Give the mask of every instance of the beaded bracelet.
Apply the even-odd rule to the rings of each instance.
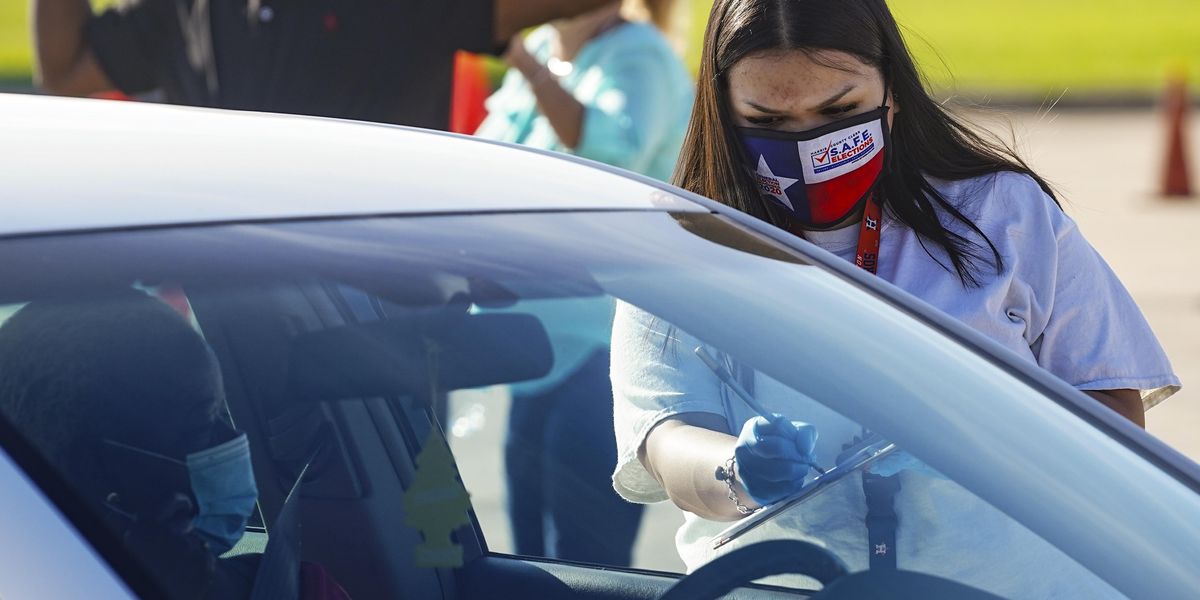
[[[755,510],[743,505],[737,495],[734,485],[736,481],[736,457],[731,457],[722,465],[718,465],[714,474],[717,481],[725,481],[728,491],[727,496],[734,504],[739,513],[743,515],[749,515],[755,512]]]

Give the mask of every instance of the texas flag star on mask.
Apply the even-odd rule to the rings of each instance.
[[[785,191],[800,180],[782,177],[775,175],[766,161],[765,156],[760,155],[757,171],[757,179],[762,193],[773,197],[790,209],[795,210],[794,206]]]

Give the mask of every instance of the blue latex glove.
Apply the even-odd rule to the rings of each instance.
[[[764,507],[799,490],[809,471],[817,438],[817,432],[815,426],[802,422],[788,420],[781,415],[774,415],[771,419],[759,416],[746,422],[741,430],[735,450],[737,476],[753,500]]]

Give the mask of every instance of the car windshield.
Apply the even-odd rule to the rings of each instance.
[[[173,575],[196,549],[166,545],[142,529],[147,511],[169,505],[190,518],[197,541],[228,561],[260,555],[295,477],[306,464],[319,475],[304,486],[305,554],[351,592],[371,596],[419,585],[421,568],[459,566],[474,553],[516,554],[683,573],[754,542],[775,539],[811,540],[857,572],[894,552],[902,566],[1010,597],[1122,597],[1087,565],[1086,540],[1062,508],[1090,489],[1085,481],[1001,481],[1016,473],[1041,473],[1041,452],[1014,451],[1000,471],[991,443],[1007,434],[1054,451],[1053,430],[1084,439],[1144,482],[1165,477],[1055,403],[1021,376],[805,257],[716,215],[703,213],[599,212],[410,217],[209,226],[21,238],[0,242],[0,276],[5,282],[0,310],[0,412],[28,438],[168,586],[194,585]],[[704,415],[712,433],[731,441],[756,417],[802,421],[815,427],[814,466],[784,499],[743,519],[715,518],[681,507],[647,465],[646,436],[676,415]],[[204,520],[209,491],[190,470],[195,456],[233,443],[246,433],[260,511],[239,506],[232,536]],[[875,479],[895,483],[881,515],[901,516],[888,530],[870,531],[868,488]],[[422,504],[420,491],[459,480],[470,494]],[[800,572],[767,581],[799,589],[819,589],[820,583]],[[678,463],[705,460],[685,448],[661,460]],[[1031,508],[1029,497],[1063,499]],[[195,335],[170,324],[172,314]]]

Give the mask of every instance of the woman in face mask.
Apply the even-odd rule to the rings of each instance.
[[[1128,293],[1062,210],[1049,186],[1006,146],[980,134],[929,96],[884,0],[716,0],[704,42],[696,105],[673,182],[789,231],[902,288],[973,327],[1142,426],[1144,409],[1178,390],[1179,384],[1162,350]],[[678,537],[681,553],[693,569],[703,558],[697,549],[726,522],[797,491],[809,473],[821,427],[810,414],[731,421],[719,398],[693,392],[707,389],[680,368],[654,370],[654,337],[632,333],[656,327],[652,317],[622,306],[614,325],[612,357],[620,457],[613,484],[628,500],[644,502],[669,498],[691,515]],[[907,485],[895,497],[900,523],[898,552],[904,569],[905,540],[918,540],[918,515],[902,513],[906,500],[927,492]],[[842,556],[854,565],[865,560],[867,527],[851,518],[847,536],[863,547],[863,556]],[[946,546],[926,553],[927,561],[970,555]],[[826,427],[822,444],[845,433]],[[863,510],[861,496],[843,511]],[[931,522],[926,534],[945,524]]]
[[[237,543],[256,504],[257,493],[246,436],[234,430],[225,418],[222,386],[217,364],[204,340],[168,305],[143,293],[132,290],[84,300],[32,302],[13,315],[0,330],[0,412],[21,431],[123,541],[171,596],[179,598],[247,598],[257,568],[254,557],[224,561],[217,558]]]

